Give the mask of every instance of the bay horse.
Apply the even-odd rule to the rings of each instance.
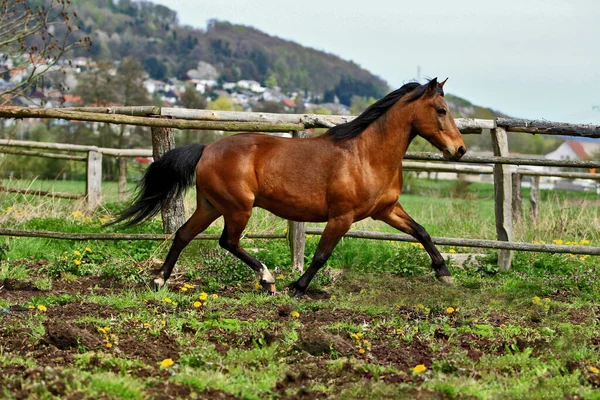
[[[224,219],[224,228],[218,244],[254,269],[261,286],[275,295],[275,280],[267,267],[240,246],[240,239],[254,207],[260,207],[286,220],[327,223],[310,266],[299,279],[289,286],[301,298],[316,273],[326,262],[339,241],[354,223],[369,217],[383,221],[395,228],[413,236],[421,243],[431,258],[436,277],[444,283],[452,284],[452,278],[443,258],[424,228],[413,220],[398,202],[402,187],[402,160],[412,139],[420,135],[441,151],[446,159],[458,160],[466,153],[465,144],[445,101],[443,87],[446,81],[439,83],[436,78],[423,85],[415,82],[408,83],[377,101],[352,121],[335,126],[323,135],[311,138],[295,139],[248,133],[227,137],[208,145],[192,144],[170,150],[150,165],[141,181],[134,202],[109,224],[127,221],[126,225],[134,225],[155,216],[166,202],[192,185],[196,177],[197,207],[193,214],[178,231],[162,267],[153,272],[153,284],[159,288],[166,283],[182,250],[221,215]]]

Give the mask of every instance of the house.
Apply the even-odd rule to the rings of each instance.
[[[591,158],[596,155],[600,155],[600,140],[589,140],[583,141],[577,140],[567,140],[555,150],[545,155],[545,158],[556,160],[586,160]]]
[[[207,91],[211,90],[213,88],[217,85],[217,81],[216,80],[208,79],[190,79],[188,82],[194,85],[195,89],[202,94],[203,94]]]
[[[64,94],[63,99],[63,106],[68,107],[80,105],[84,104],[83,103],[83,99],[79,96],[74,95],[70,94]]]
[[[148,79],[143,82],[144,86],[150,94],[157,92],[165,91],[166,89],[166,83],[162,81],[152,79]]]
[[[295,110],[296,110],[297,106],[295,102],[292,100],[288,98],[284,98],[281,102],[284,106],[284,107],[287,112],[291,112]]]
[[[237,82],[237,86],[243,89],[249,90],[253,92],[260,93],[261,93],[265,92],[266,88],[262,87],[259,82],[252,80],[241,80]]]

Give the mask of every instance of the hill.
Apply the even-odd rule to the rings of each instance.
[[[91,36],[94,43],[91,50],[96,59],[119,60],[132,55],[141,62],[152,78],[160,80],[173,77],[184,80],[189,78],[188,72],[197,68],[200,61],[214,66],[218,73],[218,80],[235,82],[241,79],[255,80],[268,86],[279,86],[285,91],[300,91],[309,92],[324,98],[337,96],[342,103],[349,105],[351,95],[380,98],[389,90],[386,82],[352,62],[346,61],[335,55],[304,47],[296,43],[271,36],[254,28],[215,20],[210,20],[205,30],[179,25],[176,12],[164,6],[142,1],[121,0],[117,3],[104,0],[75,0],[73,4],[82,23],[81,29]]]

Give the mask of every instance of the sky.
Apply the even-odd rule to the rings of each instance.
[[[539,119],[561,122],[600,124],[600,0],[507,0],[495,2],[482,0],[430,0],[426,1],[378,0],[359,1],[341,0],[308,0],[298,1],[262,0],[152,0],[177,11],[180,23],[205,29],[207,21],[214,18],[257,28],[266,33],[351,60],[387,81],[393,89],[416,78],[419,66],[421,78],[449,78],[445,90],[478,105],[492,108],[516,118]]]

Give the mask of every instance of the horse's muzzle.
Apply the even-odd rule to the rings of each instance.
[[[464,146],[460,146],[454,155],[452,155],[448,149],[443,150],[443,156],[445,160],[449,160],[456,161],[460,160],[467,150]]]

